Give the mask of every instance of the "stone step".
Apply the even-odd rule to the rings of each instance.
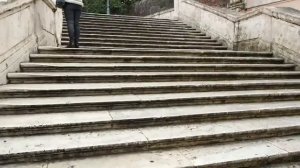
[[[150,126],[175,125],[221,121],[239,119],[272,117],[287,116],[300,116],[300,101],[282,101],[284,102],[252,103],[209,105],[179,106],[177,107],[150,108],[142,109],[117,110],[101,111],[88,111],[72,112],[56,113],[34,114],[2,115],[0,119],[1,126],[0,129],[0,137],[30,135],[45,134],[66,133],[86,131],[105,130],[124,129]]]
[[[206,36],[205,34],[201,33],[182,33],[162,32],[156,32],[129,30],[125,30],[109,29],[105,29],[97,30],[99,29],[89,28],[91,29],[81,30],[81,34],[97,34],[103,36],[103,35],[110,36],[134,36],[142,37],[146,38],[150,37],[161,37],[162,39],[165,38],[188,38],[195,39],[195,42],[198,38],[199,40],[206,39],[212,40],[210,36]],[[68,33],[69,32],[65,29],[63,29],[63,35],[67,35]]]
[[[0,164],[14,163],[18,162],[45,161],[81,157],[105,155],[120,153],[135,152],[171,148],[186,147],[193,146],[193,148],[200,147],[194,145],[200,145],[229,142],[241,140],[252,140],[262,138],[269,138],[279,136],[287,136],[298,135],[300,132],[300,116],[294,116],[290,117],[277,117],[258,119],[250,119],[223,121],[208,123],[198,123],[170,126],[144,127],[146,128],[99,131],[62,134],[16,137],[6,137],[0,138]],[[278,141],[268,140],[269,144],[269,151],[280,151],[285,158],[287,157],[287,151],[291,151],[291,153],[299,155],[298,141],[293,139]],[[289,147],[288,149],[276,147],[278,143]],[[257,150],[258,144],[252,150],[259,151],[266,151],[264,150]],[[208,160],[211,164],[215,164],[215,160]],[[297,145],[294,149],[292,145]],[[291,141],[290,143],[286,144],[287,141]],[[196,162],[198,166],[201,164]],[[290,159],[296,157],[289,157]]]
[[[82,16],[80,19],[80,21],[89,22],[99,22],[111,24],[116,23],[127,23],[136,24],[134,23],[143,24],[153,24],[172,25],[183,26],[185,26],[188,25],[180,21],[172,20],[158,20],[160,21],[154,20],[143,20],[135,19],[113,18],[115,19],[108,18],[94,17],[90,17]]]
[[[93,45],[101,43],[124,43],[129,44],[127,43],[134,44],[159,44],[178,45],[205,45],[218,46],[222,46],[222,43],[214,41],[210,39],[202,39],[205,40],[211,40],[209,41],[204,42],[198,41],[178,41],[170,39],[165,39],[167,40],[161,39],[154,40],[148,39],[140,39],[116,38],[118,39],[110,38],[103,38],[91,37],[87,38],[85,37],[81,37],[80,39],[80,43],[83,45]],[[65,36],[63,36],[62,39],[62,45],[68,44],[69,40],[69,37]]]
[[[113,42],[101,42],[100,40],[98,41],[93,41],[89,42],[85,41],[80,41],[79,43],[80,47],[85,47],[83,48],[92,47],[113,47],[132,48],[151,48],[158,49],[156,48],[169,49],[199,49],[218,50],[225,50],[228,48],[219,43],[200,43],[196,45],[197,44],[186,44],[188,43],[183,44],[161,43],[160,42],[154,43],[150,43],[152,42],[147,43],[131,42],[129,39],[126,43],[126,41],[118,42],[119,41]],[[62,41],[62,45],[66,45],[65,46],[70,42],[66,41]]]
[[[133,16],[115,15],[108,15],[96,14],[84,13],[81,15],[81,19],[105,19],[115,21],[123,20],[126,21],[132,20],[136,21],[153,22],[158,23],[156,22],[173,23],[184,23],[180,21],[175,19],[170,19],[154,18],[150,18],[137,16]]]
[[[180,21],[170,20],[172,21],[151,21],[143,20],[125,19],[112,19],[106,18],[88,17],[84,17],[84,16],[80,18],[80,22],[93,22],[109,24],[131,24],[148,25],[165,25],[182,26],[186,26],[188,25]]]
[[[174,23],[183,23],[177,20],[164,19],[152,18],[148,18],[136,16],[132,16],[116,15],[107,15],[99,14],[83,13],[81,17],[83,19],[87,19],[85,18],[92,19],[90,18],[101,19],[115,20],[126,20],[143,21],[161,22]]]
[[[66,97],[28,98],[0,99],[0,115],[17,114],[53,113],[59,112],[92,111],[102,110],[121,109],[143,108],[160,107],[180,106],[187,105],[203,105],[216,104],[239,103],[265,102],[280,101],[293,101],[300,100],[300,89],[279,89],[277,90],[263,90],[241,91],[230,91],[208,92],[178,93],[154,94],[130,95],[117,95],[95,96]]]
[[[299,168],[300,166],[300,162],[291,162],[287,163],[286,162],[282,163],[278,164],[279,163],[275,164],[269,165],[261,167],[262,168]]]
[[[121,34],[128,33],[144,33],[159,34],[163,36],[166,35],[184,35],[201,36],[205,36],[205,34],[197,31],[189,30],[181,30],[167,29],[163,30],[157,29],[144,29],[128,28],[113,27],[115,28],[108,28],[96,27],[98,28],[92,27],[84,27],[82,25],[80,29],[82,33],[86,33],[88,34],[97,32],[101,31],[102,33],[109,34],[112,32],[117,32]],[[63,32],[67,32],[67,28],[65,27],[63,27]]]
[[[190,81],[184,82],[152,82],[122,83],[92,83],[84,84],[86,83],[76,84],[15,84],[5,85],[0,87],[0,98],[15,98],[38,97],[53,97],[76,96],[91,96],[112,95],[135,94],[153,94],[168,93],[201,92],[224,91],[252,90],[277,89],[300,89],[300,80],[288,80],[249,80],[219,81],[208,81],[194,82]]]
[[[247,80],[270,79],[300,79],[300,72],[290,71],[268,71],[250,72],[246,72],[60,72],[52,73],[54,72],[26,73],[10,73],[6,76],[8,76],[9,83],[13,84],[17,84],[50,83],[99,83],[110,82],[114,83],[127,82],[164,82],[187,81],[201,81],[205,80],[209,81],[232,80]]]
[[[115,35],[113,34],[107,34],[99,32],[100,33],[94,34],[89,34],[81,33],[80,38],[80,40],[93,38],[98,39],[117,40],[125,39],[128,40],[136,40],[163,41],[189,42],[195,42],[193,43],[202,42],[217,42],[217,40],[211,39],[206,39],[206,35],[205,38],[201,39],[201,37],[195,38],[194,36],[188,37],[190,36],[184,37],[185,36],[180,37],[174,36],[175,37],[169,36],[164,36],[153,34],[127,34],[121,35],[116,33]],[[63,39],[67,40],[68,38],[68,33],[66,32],[62,34]]]
[[[145,32],[163,32],[180,33],[192,33],[197,34],[197,33],[201,34],[201,32],[196,30],[196,29],[189,28],[184,29],[180,28],[168,28],[170,27],[163,28],[157,27],[159,28],[153,27],[145,27],[127,26],[109,26],[111,25],[101,26],[96,25],[94,26],[84,25],[80,25],[80,29],[84,32],[86,30],[104,29],[109,30],[124,30],[131,31],[129,30],[136,32],[140,31]],[[67,30],[67,29],[66,25],[63,25],[63,29]]]
[[[291,71],[295,69],[295,64],[153,64],[131,63],[36,63],[28,62],[26,63],[21,63],[20,67],[23,72],[179,72],[177,71],[184,72],[208,72],[210,71],[215,72],[238,71]]]
[[[130,22],[105,22],[93,20],[94,21],[81,20],[80,23],[80,25],[84,26],[95,27],[104,27],[108,26],[113,27],[135,27],[152,28],[164,28],[171,29],[169,28],[180,29],[195,30],[197,30],[187,25],[168,24],[154,23],[148,23]],[[67,24],[66,20],[65,22],[64,20],[63,25],[66,26]]]
[[[74,55],[79,54],[99,54],[103,55],[107,54],[112,55],[139,55],[137,56],[145,55],[149,55],[154,56],[152,55],[167,56],[187,56],[185,55],[192,56],[199,56],[203,57],[207,56],[220,57],[250,57],[248,56],[255,57],[272,57],[272,53],[268,52],[260,52],[238,51],[234,51],[226,50],[222,51],[214,50],[202,50],[192,49],[194,50],[188,49],[154,49],[138,48],[134,49],[128,48],[88,48],[80,48],[82,49],[51,47],[39,47],[38,50],[40,54],[70,54]]]
[[[183,64],[181,63],[188,64],[200,64],[198,63],[205,64],[280,64],[284,63],[284,60],[280,58],[256,57],[246,57],[248,56],[240,57],[226,57],[219,55],[222,57],[202,56],[204,57],[192,56],[130,56],[100,55],[66,55],[44,54],[31,54],[30,58],[31,62],[46,62],[65,63],[63,62],[72,63],[164,63]]]
[[[151,168],[155,167],[164,168],[185,167],[194,168],[234,168],[241,167],[248,168],[252,167],[267,168],[299,168],[300,163],[296,162],[299,157],[300,135],[291,135],[293,136],[288,136],[262,139],[239,142],[235,142],[220,144],[213,144],[205,146],[182,147],[175,149],[156,150],[130,153],[118,154],[106,156],[100,156],[79,158],[67,159],[59,161],[59,160],[48,162],[20,164],[7,165],[5,168],[25,168],[26,166],[32,168],[42,168],[46,165],[50,168],[66,168],[72,166],[77,168],[81,168],[87,165],[91,167],[97,167],[101,164],[101,168],[110,168],[119,167],[122,162],[122,168],[139,168],[144,167]]]

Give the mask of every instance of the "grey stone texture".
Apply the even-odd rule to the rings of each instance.
[[[37,46],[43,46],[47,45],[51,46],[58,46],[60,43],[61,35],[61,29],[62,13],[60,10],[56,10],[54,2],[51,0],[23,0],[21,1],[14,1],[0,6],[0,53],[0,84],[4,84],[7,82],[6,75],[9,72],[13,72],[19,70],[19,63],[25,61],[29,61],[29,54],[37,51]]]
[[[260,51],[268,51],[274,53],[275,56],[284,58],[285,60],[299,65],[300,52],[299,31],[299,20],[300,16],[299,11],[289,7],[277,7],[259,8],[246,13],[240,12],[242,13],[233,12],[230,10],[222,9],[205,5],[193,0],[175,0],[175,5],[174,10],[172,13],[173,18],[169,19],[178,19],[197,29],[207,33],[207,35],[211,36],[215,39],[219,39],[219,41],[224,43],[230,49],[237,50]],[[262,1],[254,1],[261,3]],[[152,16],[156,18],[160,16]]]
[[[289,166],[291,162],[299,162],[300,152],[300,72],[295,70],[294,64],[284,62],[283,58],[276,58],[269,52],[231,51],[206,34],[188,27],[179,21],[128,16],[112,16],[89,14],[85,13],[81,21],[85,24],[82,30],[81,48],[75,49],[52,47],[38,47],[38,53],[30,54],[30,61],[25,61],[20,64],[20,72],[8,73],[8,85],[0,86],[0,167],[9,168],[34,168],[105,167],[110,168],[175,167],[228,168],[273,166],[284,165]],[[62,41],[66,40],[66,31],[64,27]],[[97,31],[99,25],[106,33]],[[212,48],[220,50],[207,50]]]

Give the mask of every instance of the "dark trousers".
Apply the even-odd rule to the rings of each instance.
[[[82,6],[75,4],[70,3],[66,3],[64,7],[65,18],[66,18],[69,35],[69,45],[76,46],[74,47],[78,46],[80,34],[80,27],[79,23],[80,17],[82,10]]]

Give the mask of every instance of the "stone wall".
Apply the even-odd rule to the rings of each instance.
[[[282,57],[289,61],[300,65],[300,11],[290,8],[277,8],[271,7],[252,11],[248,13],[238,13],[225,9],[217,8],[205,5],[193,0],[175,0],[174,15],[177,15],[179,19],[193,27],[203,31],[222,42],[231,49],[235,50],[266,51],[273,52],[277,56]]]
[[[226,7],[227,7],[228,3],[229,5],[230,0],[197,0],[198,2],[211,6]]]
[[[248,10],[252,10],[257,8],[269,6],[278,7],[292,7],[297,9],[300,10],[300,1],[298,0],[244,0],[246,5],[246,7]]]
[[[56,10],[54,2],[51,0],[19,0],[0,6],[0,77],[0,84],[4,84],[7,82],[6,77],[6,73],[11,72],[18,71],[20,62],[27,61],[29,58],[29,54],[36,51],[38,46],[48,45],[52,46],[56,46],[60,44],[62,24],[62,14],[61,10]]]

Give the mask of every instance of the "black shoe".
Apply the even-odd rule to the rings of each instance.
[[[74,48],[73,45],[73,43],[69,43],[66,48]]]
[[[76,39],[74,47],[77,48],[79,48],[79,43]]]
[[[79,48],[79,44],[75,44],[74,48]]]

